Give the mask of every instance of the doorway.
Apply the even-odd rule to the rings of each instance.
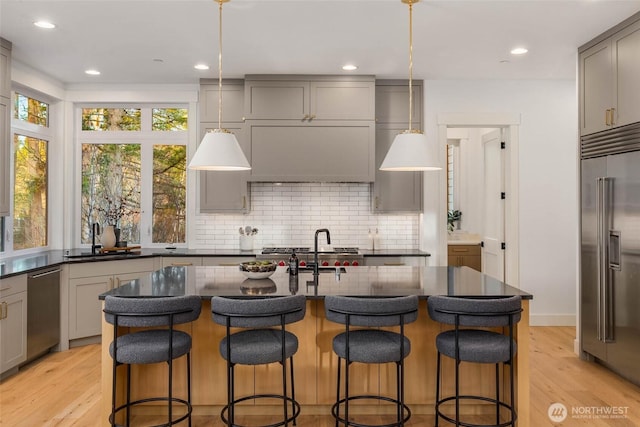
[[[517,226],[518,222],[518,136],[520,119],[519,115],[495,113],[451,113],[438,115],[439,143],[442,164],[447,164],[449,155],[448,143],[459,139],[458,144],[464,144],[463,138],[456,138],[462,131],[488,134],[484,142],[477,147],[476,160],[484,163],[476,169],[482,169],[482,191],[475,189],[469,198],[476,200],[476,209],[467,200],[467,216],[462,210],[461,230],[473,227],[481,241],[485,242],[483,250],[483,270],[513,286],[519,286],[518,240]],[[451,205],[448,189],[449,181],[443,186],[440,201],[440,210],[441,226],[439,243],[440,265],[447,265],[447,248],[450,235],[447,228],[447,214],[451,207],[455,205],[455,190]],[[488,129],[499,130],[499,140],[489,134]],[[485,202],[485,196],[499,197],[499,201]],[[485,193],[485,181],[491,185]],[[484,169],[489,170],[489,175],[484,175]],[[505,142],[503,150],[501,142]],[[456,206],[464,207],[464,203]],[[473,214],[479,211],[479,215]]]

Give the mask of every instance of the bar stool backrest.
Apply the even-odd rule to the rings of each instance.
[[[215,323],[226,326],[245,328],[265,328],[283,325],[282,318],[284,318],[284,324],[294,323],[303,319],[306,311],[306,297],[302,295],[261,298],[241,298],[213,297],[211,302],[212,306],[212,318]]]
[[[349,324],[353,326],[366,327],[378,327],[397,326],[402,323],[406,324],[411,323],[417,320],[418,312],[418,300],[417,296],[379,298],[332,296],[326,296],[324,301],[327,320],[341,324],[346,324],[349,316]]]
[[[105,296],[105,320],[111,324],[115,324],[116,312],[118,326],[129,327],[157,327],[170,325],[173,314],[173,324],[190,323],[199,317],[202,305],[201,298],[196,295],[152,298],[136,298]]]
[[[460,326],[479,327],[501,327],[513,325],[520,321],[521,315],[521,297],[517,296],[497,298],[487,298],[436,296],[430,296],[428,299],[428,311],[431,318],[438,322],[446,324],[455,325],[457,316]]]

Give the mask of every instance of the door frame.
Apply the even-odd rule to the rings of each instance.
[[[510,142],[505,148],[504,169],[504,186],[506,194],[504,219],[505,223],[505,282],[512,286],[519,288],[519,164],[519,128],[521,120],[520,114],[510,113],[440,113],[437,117],[440,164],[446,164],[447,128],[488,128],[492,127],[505,129],[509,136]],[[439,189],[439,202],[440,208],[438,212],[440,226],[438,232],[439,237],[438,248],[439,257],[438,265],[447,265],[447,248],[446,217],[447,195],[446,186],[441,185]]]

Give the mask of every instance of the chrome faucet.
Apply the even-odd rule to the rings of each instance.
[[[314,272],[313,270],[314,279],[317,284],[317,280],[319,273],[318,250],[318,235],[323,232],[326,233],[327,244],[331,244],[330,233],[328,229],[324,228],[323,229],[319,229],[315,231],[314,244]]]
[[[93,223],[91,233],[92,239],[91,254],[94,255],[96,254],[96,249],[100,247],[102,246],[100,245],[96,245],[95,240],[96,234],[99,235],[101,234],[100,227],[98,223]]]

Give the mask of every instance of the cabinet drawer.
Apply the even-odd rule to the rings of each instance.
[[[448,245],[448,255],[481,255],[481,249],[480,245]]]
[[[15,293],[27,291],[27,274],[21,274],[23,275],[13,276],[2,280],[0,286],[0,298],[4,298]]]
[[[218,256],[214,256],[210,257],[202,257],[202,266],[235,266],[237,267],[240,263],[245,262],[255,261],[257,257],[253,256],[232,256],[226,257]]]
[[[202,266],[202,257],[162,257],[162,264],[163,268],[170,266],[176,267],[197,266]]]
[[[127,273],[150,271],[154,271],[154,262],[153,258],[146,258],[142,259],[134,259],[107,261],[98,261],[89,263],[75,264],[69,266],[69,278],[90,277],[105,275],[117,275]]]

